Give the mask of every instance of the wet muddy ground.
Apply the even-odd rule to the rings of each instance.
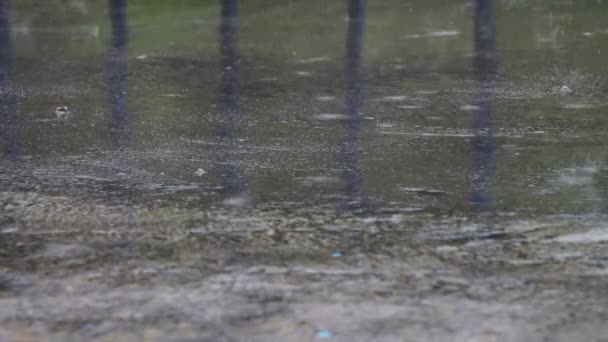
[[[591,1],[334,1],[125,1],[0,1],[0,341],[604,341],[608,333],[607,179],[606,80],[602,53],[608,41],[604,2]]]

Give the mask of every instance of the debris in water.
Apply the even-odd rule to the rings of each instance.
[[[447,194],[445,191],[427,188],[404,187],[403,187],[401,187],[400,190],[406,192],[410,192],[418,194],[427,195],[443,195]]]
[[[333,335],[331,331],[327,330],[322,330],[317,333],[318,340],[319,339],[328,339],[332,337]]]
[[[463,105],[459,108],[463,111],[477,111],[481,109],[482,108],[476,105],[466,104],[467,105]]]
[[[222,202],[223,204],[237,208],[243,208],[248,206],[251,202],[251,200],[248,193],[246,192],[226,199]]]
[[[206,174],[207,172],[201,168],[200,168],[195,171],[195,175],[200,177]]]
[[[586,167],[578,167],[565,169],[560,171],[557,178],[557,182],[565,186],[583,186],[592,185],[594,180],[594,176],[600,171],[597,167],[588,166]]]
[[[422,107],[418,105],[402,105],[400,106],[397,107],[401,109],[410,110],[421,109]]]
[[[307,71],[296,71],[296,75],[299,76],[303,77],[307,77],[312,75],[312,73]]]
[[[446,30],[442,31],[438,31],[430,32],[429,31],[428,36],[433,37],[451,37],[460,35],[460,31],[454,30]]]
[[[303,64],[308,64],[322,62],[329,61],[330,59],[329,57],[325,56],[322,56],[318,57],[314,57],[306,59],[300,59],[296,62]]]
[[[404,101],[408,99],[408,97],[403,95],[395,95],[393,96],[385,96],[379,99],[374,100],[376,101],[383,102],[399,102]]]
[[[297,180],[302,181],[303,184],[308,186],[312,186],[314,184],[323,184],[338,183],[341,181],[340,178],[331,176],[308,176],[304,177],[298,177],[293,179]]]
[[[262,77],[264,78],[260,78],[259,81],[268,82],[273,82],[281,80],[277,77]]]
[[[454,37],[458,36],[462,33],[461,32],[456,30],[442,30],[438,31],[433,31],[422,34],[408,34],[403,36],[404,39],[416,39],[428,37]]]
[[[574,91],[567,86],[565,85],[561,87],[559,91],[561,92],[559,93],[565,94],[569,94],[573,92]]]
[[[329,102],[335,100],[336,97],[334,96],[318,96],[315,98],[317,101],[324,102]]]
[[[562,106],[561,108],[565,109],[576,110],[591,109],[596,107],[592,104],[586,103],[570,103]]]
[[[323,113],[325,114],[319,114],[314,117],[314,119],[321,121],[326,121],[343,120],[347,120],[349,117],[347,115],[341,114],[327,113]]]
[[[60,106],[62,107],[57,107],[55,111],[56,117],[59,119],[65,119],[69,116],[70,112],[67,106]]]

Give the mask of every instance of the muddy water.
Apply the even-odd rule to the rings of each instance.
[[[606,193],[606,79],[602,53],[608,46],[608,28],[604,21],[605,4],[594,1],[312,1],[44,1],[0,1],[0,340],[225,341],[237,340],[440,341],[598,340],[606,335]]]

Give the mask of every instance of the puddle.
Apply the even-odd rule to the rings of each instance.
[[[605,5],[599,2],[493,1],[416,2],[351,0],[175,2],[48,0],[0,1],[0,341],[8,340],[211,340],[336,340],[452,340],[547,341],[598,340],[606,336],[605,258],[608,138],[604,126],[606,105],[604,67]]]

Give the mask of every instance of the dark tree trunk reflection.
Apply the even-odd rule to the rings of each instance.
[[[110,0],[110,15],[112,32],[111,45],[107,69],[107,78],[110,95],[111,109],[111,122],[110,129],[111,139],[114,146],[119,148],[123,148],[129,145],[131,141],[131,132],[130,127],[131,115],[128,108],[127,81],[127,54],[129,33],[128,26],[128,7],[127,0]]]
[[[491,195],[495,172],[495,147],[493,127],[493,110],[494,92],[497,70],[496,45],[495,11],[493,0],[477,0],[475,5],[474,28],[475,50],[474,68],[476,75],[476,88],[474,103],[475,109],[473,115],[473,128],[475,135],[472,144],[473,175],[472,180],[472,197],[471,201],[475,209],[480,210],[488,209],[491,205]]]
[[[1,149],[6,158],[13,159],[18,158],[21,152],[20,139],[16,118],[17,104],[17,98],[10,87],[9,76],[12,64],[12,46],[10,22],[10,4],[8,0],[0,0],[0,139],[6,147]]]
[[[250,204],[247,182],[237,159],[238,153],[237,148],[238,142],[236,133],[241,121],[241,108],[239,96],[239,67],[238,44],[239,16],[239,0],[221,0],[221,19],[219,31],[220,65],[220,81],[218,98],[219,106],[219,113],[218,122],[215,128],[216,134],[220,140],[220,145],[222,150],[218,151],[216,161],[219,165],[218,170],[223,195],[228,203],[239,206]]]
[[[346,183],[352,209],[364,210],[366,206],[363,191],[363,179],[360,164],[361,147],[360,143],[363,115],[363,101],[362,97],[363,85],[361,77],[361,71],[366,13],[366,0],[349,0],[348,11],[348,25],[346,41],[345,66],[345,104],[347,119],[345,123],[345,138],[342,144],[340,156],[340,161],[343,172],[343,178]]]

